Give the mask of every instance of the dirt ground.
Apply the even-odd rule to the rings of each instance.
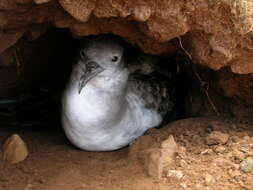
[[[135,142],[129,147],[113,152],[89,152],[78,150],[69,143],[61,130],[46,128],[6,128],[1,125],[0,132],[0,144],[2,145],[5,139],[14,133],[19,134],[27,144],[29,151],[29,155],[27,159],[17,164],[11,164],[1,160],[0,163],[0,190],[7,190],[91,190],[140,190],[210,190],[214,189],[221,190],[253,190],[253,172],[248,172],[242,171],[242,161],[249,157],[253,157],[253,125],[249,122],[240,123],[236,121],[216,119],[214,118],[192,118],[174,122],[163,128],[152,130]],[[169,135],[173,135],[177,147],[172,153],[170,158],[162,156],[166,148],[170,150],[173,146],[162,143],[169,139]],[[156,163],[167,163],[165,167]],[[153,154],[155,150],[156,153],[159,149],[161,154]],[[149,143],[148,147],[142,145]]]

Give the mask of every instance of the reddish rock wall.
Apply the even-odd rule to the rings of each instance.
[[[44,30],[44,26],[36,26],[36,24],[49,23],[61,28],[70,28],[73,34],[80,36],[112,32],[113,33],[121,36],[133,44],[137,44],[146,52],[157,54],[162,53],[171,53],[177,51],[182,48],[178,42],[180,36],[182,36],[182,44],[196,62],[207,66],[216,70],[226,66],[231,66],[232,72],[242,74],[253,73],[253,38],[252,34],[253,26],[253,2],[248,0],[203,0],[199,1],[193,0],[131,0],[124,1],[120,0],[54,0],[0,0],[0,39],[2,40],[8,35],[13,34],[14,39],[19,37],[20,33],[27,32],[35,38]],[[173,39],[177,39],[170,42],[168,42]],[[8,46],[7,41],[5,46]]]

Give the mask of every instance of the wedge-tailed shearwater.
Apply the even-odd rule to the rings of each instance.
[[[69,82],[63,94],[62,103],[62,124],[67,137],[73,144],[81,149],[91,151],[110,151],[122,148],[132,142],[150,128],[158,126],[163,120],[163,116],[173,111],[174,105],[170,97],[170,90],[165,81],[160,80],[145,73],[131,72],[126,66],[127,59],[124,53],[122,42],[115,38],[106,36],[99,36],[97,37],[91,37],[80,49],[80,54],[79,58],[73,67]]]

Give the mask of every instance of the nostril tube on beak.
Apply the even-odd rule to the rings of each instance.
[[[95,77],[100,73],[103,71],[104,71],[104,69],[98,65],[95,61],[88,61],[86,64],[86,66],[84,70],[83,71],[83,75],[80,77],[79,82],[78,93],[80,94],[83,88],[91,79]]]

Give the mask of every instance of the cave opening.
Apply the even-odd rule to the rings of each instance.
[[[144,53],[136,46],[119,37],[123,41],[129,70],[143,73],[147,75],[156,75],[169,79],[175,89],[172,102],[177,106],[176,114],[170,117],[161,125],[148,131],[128,146],[115,151],[103,152],[91,152],[78,149],[67,139],[62,128],[60,112],[62,93],[69,79],[72,70],[72,66],[77,60],[81,44],[87,37],[72,37],[68,29],[49,28],[47,32],[36,40],[31,40],[26,37],[21,38],[16,44],[9,48],[0,55],[0,144],[4,144],[0,150],[0,185],[7,189],[25,189],[30,186],[39,189],[54,189],[56,185],[61,189],[87,189],[87,187],[98,187],[98,189],[119,189],[118,182],[112,183],[116,179],[122,181],[123,189],[135,189],[149,187],[153,189],[164,179],[166,188],[174,171],[187,173],[183,159],[197,159],[196,164],[190,164],[191,170],[197,170],[208,154],[212,160],[217,155],[216,151],[221,151],[233,141],[243,136],[242,141],[238,141],[238,146],[247,141],[247,146],[251,146],[253,139],[247,135],[252,135],[252,127],[246,123],[252,115],[250,108],[251,101],[247,98],[251,95],[250,87],[251,75],[243,75],[233,74],[230,69],[226,67],[217,71],[193,63],[183,46],[184,36],[182,42],[174,38],[171,43],[177,43],[182,51],[177,51],[172,54],[152,55]],[[215,145],[210,149],[208,138],[216,134],[218,140],[227,143],[227,145]],[[224,120],[217,118],[243,118],[240,122],[232,120]],[[27,148],[22,147],[23,141]],[[124,175],[127,173],[135,175]],[[143,180],[147,182],[140,184]],[[145,63],[155,63],[150,65]]]
[[[81,45],[87,37],[72,37],[68,29],[49,28],[47,32],[36,40],[30,40],[25,37],[21,38],[15,45],[7,49],[0,56],[0,142],[4,145],[11,142],[15,145],[18,138],[15,134],[17,134],[25,141],[29,151],[25,153],[15,147],[14,153],[21,151],[21,155],[12,157],[13,153],[4,148],[0,152],[0,156],[9,162],[0,165],[0,179],[2,174],[15,178],[15,185],[11,182],[2,182],[5,188],[13,189],[10,185],[14,185],[16,190],[24,187],[31,183],[39,189],[54,189],[55,183],[60,187],[63,179],[66,183],[63,189],[72,187],[83,187],[83,181],[79,177],[88,180],[84,183],[93,186],[98,184],[89,177],[99,177],[98,181],[103,181],[106,185],[105,190],[112,186],[107,180],[111,177],[103,174],[105,172],[121,178],[125,181],[133,181],[143,179],[148,179],[147,186],[157,184],[145,176],[156,178],[163,175],[169,162],[167,158],[184,149],[174,150],[177,146],[187,147],[193,156],[204,145],[206,136],[211,132],[225,126],[229,128],[230,124],[221,124],[214,119],[199,119],[200,116],[220,116],[217,114],[226,114],[230,116],[239,112],[243,114],[239,109],[234,108],[235,113],[231,114],[231,98],[222,95],[228,84],[233,79],[235,84],[243,79],[246,85],[248,76],[241,76],[232,74],[227,67],[219,71],[215,71],[193,63],[183,48],[183,50],[172,54],[152,55],[144,53],[136,46],[119,37],[123,41],[128,65],[130,72],[140,72],[147,75],[155,75],[169,80],[175,89],[175,93],[172,97],[174,103],[177,108],[175,115],[171,115],[158,127],[148,131],[128,146],[116,151],[104,152],[96,152],[82,151],[71,144],[64,133],[61,122],[61,101],[62,93],[69,79],[72,70],[72,66],[78,58]],[[138,172],[134,178],[126,178],[124,173]],[[226,76],[224,81],[219,81],[219,75]],[[173,43],[177,43],[179,39],[173,39]],[[10,162],[20,162],[13,166]],[[241,93],[239,98],[243,98],[245,94]],[[165,164],[160,172],[161,164]],[[160,158],[154,160],[153,156]],[[170,167],[175,168],[174,163]],[[151,65],[145,63],[152,63]]]
[[[79,56],[79,49],[86,37],[82,38],[72,37],[68,29],[49,28],[42,36],[35,40],[30,40],[26,37],[21,38],[15,45],[9,48],[2,53],[0,59],[1,63],[0,68],[1,75],[0,86],[1,90],[0,97],[0,116],[2,125],[23,126],[32,126],[37,125],[52,128],[50,125],[60,126],[61,95],[69,79],[73,64]],[[178,54],[172,55],[151,55],[143,53],[137,46],[131,45],[121,39],[124,44],[125,53],[128,58],[128,66],[131,72],[141,72],[148,75],[159,70],[155,74],[163,77],[167,77],[175,88],[173,94],[172,100],[177,108],[173,116],[166,120],[166,122],[186,118],[185,105],[187,93],[188,78],[185,63],[185,58]]]
[[[224,190],[253,189],[253,125],[252,121],[253,109],[253,70],[252,3],[246,0],[228,1],[221,0],[211,1],[146,1],[64,0],[0,0],[0,7],[0,189],[9,190],[87,190],[115,190],[144,189],[149,190],[172,189],[179,190],[214,189],[218,187]],[[60,121],[61,96],[67,82],[74,63],[79,55],[80,42],[92,35],[115,34],[124,41],[127,57],[133,72],[141,72],[148,75],[153,74],[170,78],[176,92],[173,99],[178,109],[175,117],[156,128],[152,128],[127,146],[116,151],[100,152],[91,152],[78,149],[67,139]],[[155,68],[142,63],[155,62]]]

